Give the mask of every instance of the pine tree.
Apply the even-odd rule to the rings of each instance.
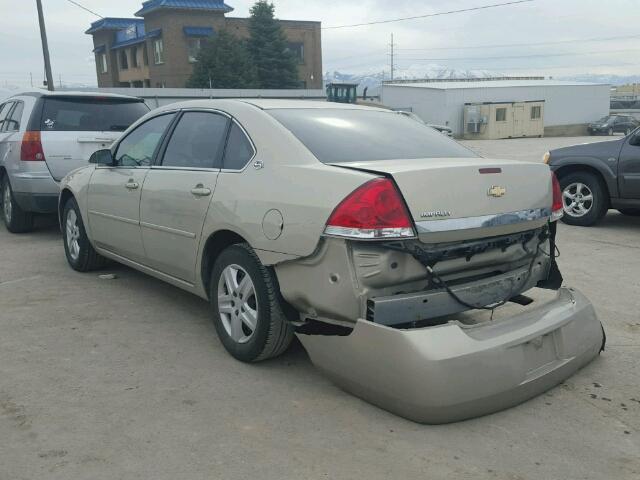
[[[205,44],[200,52],[192,75],[187,83],[187,88],[209,88],[211,82],[212,88],[229,89],[242,89],[257,88],[258,84],[255,67],[249,54],[246,44],[231,34],[223,30]]]
[[[297,64],[295,57],[288,49],[287,40],[283,31],[275,17],[275,6],[266,0],[258,0],[251,9],[251,16],[249,24],[250,37],[248,43],[248,49],[256,68],[259,88],[276,89],[297,88],[300,84],[298,77]]]

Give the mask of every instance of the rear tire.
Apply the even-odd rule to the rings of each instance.
[[[564,215],[562,219],[563,222],[570,225],[587,227],[592,226],[599,222],[607,212],[609,207],[609,200],[607,191],[601,179],[595,175],[589,172],[580,171],[565,175],[559,179],[563,195]],[[572,208],[571,205],[575,205],[575,201],[581,199],[569,198],[579,193],[576,187],[582,185],[581,192],[583,203],[582,202],[583,209]],[[587,191],[592,198],[591,200],[584,200],[588,195],[584,195]]]
[[[612,128],[611,127],[608,131],[608,136],[613,136],[614,134],[614,129]]]
[[[103,268],[107,265],[107,260],[96,252],[89,240],[83,223],[79,208],[75,199],[71,197],[66,203],[63,211],[62,222],[62,234],[66,257],[69,264],[73,269],[79,272],[87,272]]]
[[[29,232],[33,229],[34,219],[33,213],[24,211],[15,200],[11,186],[7,175],[3,175],[0,187],[0,202],[2,207],[0,211],[5,225],[8,231],[12,233],[25,233]]]
[[[629,216],[640,216],[640,208],[623,208],[625,209],[620,209],[618,210],[621,214]]]
[[[279,356],[287,350],[293,340],[294,328],[285,315],[285,307],[275,275],[261,263],[254,251],[248,244],[237,244],[229,247],[220,254],[213,267],[210,285],[210,299],[214,322],[218,335],[226,350],[236,359],[243,362],[258,362]]]

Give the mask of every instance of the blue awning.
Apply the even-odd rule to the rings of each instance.
[[[92,51],[97,54],[105,53],[106,51],[106,46],[104,45],[99,45],[101,46],[98,46]]]
[[[214,35],[214,29],[210,27],[191,27],[185,26],[187,27],[183,27],[183,31],[186,36],[193,37],[210,37]]]
[[[149,32],[146,35],[147,38],[157,38],[161,36],[162,36],[162,29],[157,29]]]

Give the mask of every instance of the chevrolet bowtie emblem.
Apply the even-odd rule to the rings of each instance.
[[[498,198],[505,196],[507,192],[506,188],[499,186],[492,186],[488,191],[488,196],[490,196]]]

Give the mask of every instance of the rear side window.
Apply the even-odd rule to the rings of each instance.
[[[220,160],[224,147],[228,123],[227,117],[218,114],[202,112],[186,112],[181,118],[172,135],[164,155],[162,165],[166,166],[186,168],[213,168],[220,164]]]
[[[224,169],[233,170],[242,170],[252,158],[254,154],[253,146],[243,131],[237,124],[233,123],[230,132],[224,159],[223,166]]]
[[[9,102],[4,104],[0,105],[0,129],[1,131],[4,127],[6,118],[13,104],[13,102]]]
[[[20,101],[21,102],[16,102],[16,105],[11,114],[6,121],[6,131],[11,132],[15,132],[20,130],[21,121],[24,108],[24,103]]]
[[[42,131],[123,131],[150,110],[141,102],[125,102],[111,98],[45,98],[40,127]]]
[[[396,113],[373,110],[347,109],[276,109],[267,111],[289,130],[323,163],[341,163],[384,160],[430,158],[449,158],[478,157],[473,152],[431,128],[407,117]]]
[[[175,116],[175,114],[166,114],[154,118],[144,123],[136,128],[127,135],[118,146],[115,157],[117,166],[130,167],[147,167],[151,165],[153,161],[155,153],[162,139],[167,128]]]

